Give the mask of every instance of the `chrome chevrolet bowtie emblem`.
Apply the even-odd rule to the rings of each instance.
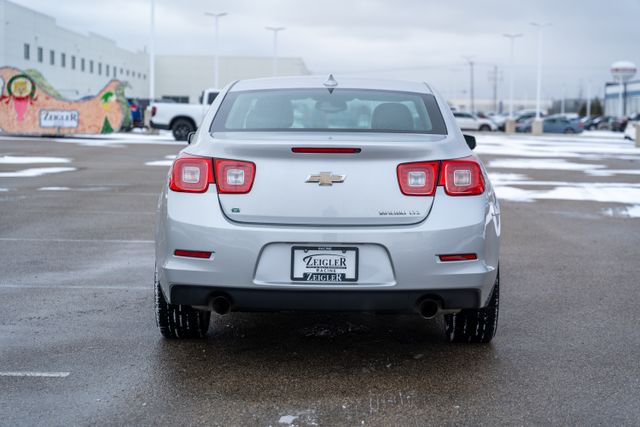
[[[319,174],[309,175],[305,182],[310,183],[319,183],[320,186],[330,186],[334,183],[341,183],[345,181],[346,175],[335,175],[330,172],[320,172]]]

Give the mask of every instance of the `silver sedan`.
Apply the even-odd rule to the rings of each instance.
[[[426,83],[329,77],[278,78],[237,81],[227,86],[214,101],[198,130],[174,162],[159,201],[156,228],[156,319],[162,335],[168,338],[202,338],[207,332],[212,311],[220,315],[233,311],[361,311],[418,314],[427,319],[444,314],[446,338],[454,342],[490,342],[496,331],[498,318],[500,215],[499,205],[481,161],[471,153],[476,140],[461,133],[446,101]]]

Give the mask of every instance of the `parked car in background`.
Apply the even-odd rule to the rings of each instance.
[[[200,98],[200,104],[187,104],[171,102],[155,102],[151,104],[151,112],[150,127],[158,129],[171,130],[175,139],[181,141],[186,141],[190,133],[195,131],[199,125],[209,107],[217,97],[219,90],[210,88],[204,91]]]
[[[499,130],[504,130],[505,124],[506,124],[507,116],[506,114],[494,113],[488,113],[488,118],[492,120],[495,123]]]
[[[623,119],[612,116],[600,116],[595,118],[589,123],[585,125],[585,129],[592,130],[604,130],[617,131],[621,132],[624,131],[626,124],[626,118]]]
[[[579,133],[583,131],[582,123],[577,118],[573,119],[570,119],[563,115],[554,115],[543,118],[543,133],[557,133],[572,134]],[[516,132],[531,132],[532,128],[533,118],[516,124]]]
[[[497,125],[491,120],[487,118],[481,118],[476,115],[470,113],[464,112],[453,112],[456,122],[462,130],[494,131],[498,129]]]
[[[583,129],[586,130],[592,130],[594,125],[594,121],[600,117],[601,116],[585,116],[580,119],[583,124]]]
[[[515,118],[516,124],[518,124],[526,122],[535,118],[536,116],[536,111],[534,110],[524,110],[517,113],[516,112]],[[540,117],[544,118],[547,115],[541,112]]]

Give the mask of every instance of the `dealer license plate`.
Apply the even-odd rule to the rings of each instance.
[[[355,282],[358,278],[358,248],[354,247],[309,247],[293,246],[292,251],[291,280],[296,281],[330,283]]]

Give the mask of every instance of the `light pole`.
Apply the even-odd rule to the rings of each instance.
[[[214,54],[214,87],[219,90],[219,18],[227,15],[228,13],[224,12],[220,13],[205,12],[204,14],[214,18],[215,35],[214,44],[215,53]]]
[[[536,98],[536,120],[539,121],[540,119],[541,105],[541,74],[542,70],[543,34],[543,28],[551,25],[551,23],[542,23],[532,22],[531,25],[535,26],[538,30],[537,73]]]
[[[474,86],[474,64],[473,57],[471,56],[463,56],[463,57],[467,62],[469,64],[470,70],[470,113],[473,114],[475,113]]]
[[[149,97],[152,102],[155,98],[155,0],[150,0],[150,32],[149,36],[150,38],[149,43],[150,47],[149,52],[150,57],[149,58]]]
[[[514,92],[514,85],[515,51],[515,39],[522,37],[522,34],[503,34],[503,36],[509,39],[510,43],[510,59],[509,82],[509,119],[513,119],[513,110],[514,104],[513,100]]]
[[[282,31],[286,29],[285,27],[265,27],[266,30],[274,32],[273,33],[273,53],[272,68],[272,72],[273,76],[277,76],[278,72],[277,61],[277,38],[278,32]]]
[[[590,80],[587,80],[586,91],[587,96],[586,109],[586,116],[589,117],[591,116],[591,89]]]

